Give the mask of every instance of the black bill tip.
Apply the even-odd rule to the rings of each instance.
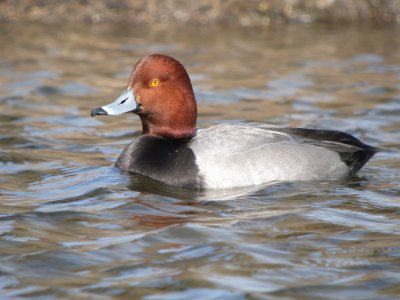
[[[100,107],[98,108],[92,109],[91,112],[91,116],[93,117],[97,115],[105,115],[109,114],[102,108]]]
[[[142,105],[140,104],[138,104],[136,108],[131,111],[131,112],[136,114],[140,112],[142,108]]]

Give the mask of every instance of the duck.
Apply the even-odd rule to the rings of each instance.
[[[356,174],[379,149],[365,144],[350,134],[340,131],[303,128],[285,127],[258,122],[240,123],[224,123],[201,129],[196,128],[197,112],[197,104],[189,75],[185,68],[178,60],[164,54],[151,54],[142,58],[134,65],[126,89],[111,103],[91,110],[91,116],[116,115],[132,113],[140,117],[142,128],[142,134],[127,145],[115,163],[116,167],[127,172],[141,175],[172,186],[194,190],[235,188],[277,182],[339,180]]]

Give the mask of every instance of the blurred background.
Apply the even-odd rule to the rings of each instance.
[[[0,299],[244,299],[398,299],[400,294],[400,50],[400,0],[365,0],[165,1],[101,1],[1,0],[0,9]],[[165,53],[180,60],[190,74],[198,104],[198,128],[226,122],[256,121],[280,125],[342,130],[382,150],[355,176],[342,181],[277,183],[231,190],[195,192],[177,189],[136,175],[121,172],[113,166],[124,146],[140,134],[141,124],[135,115],[89,117],[91,109],[110,102],[125,89],[132,67],[139,58],[151,53]]]
[[[266,26],[270,24],[301,23],[357,23],[361,22],[392,23],[400,23],[400,3],[396,0],[370,0],[366,1],[356,0],[264,0],[257,1],[213,0],[186,1],[178,0],[156,1],[131,1],[127,0],[121,1],[110,0],[100,1],[91,0],[71,1],[43,0],[1,0],[0,5],[0,19],[8,21],[35,21],[58,22],[89,22],[89,23],[126,21],[138,24],[150,24],[158,22],[165,23],[187,23],[204,25],[209,24],[236,25],[248,27],[255,26]]]

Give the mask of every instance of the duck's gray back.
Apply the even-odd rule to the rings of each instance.
[[[274,181],[303,181],[340,179],[350,174],[352,168],[343,158],[345,153],[354,153],[360,149],[354,145],[328,140],[334,131],[320,131],[326,134],[326,140],[320,136],[316,139],[311,136],[307,137],[308,129],[290,128],[281,128],[266,124],[258,123],[247,123],[245,124],[223,124],[200,130],[197,135],[188,145],[193,151],[200,174],[203,179],[206,188],[225,188],[258,184]]]

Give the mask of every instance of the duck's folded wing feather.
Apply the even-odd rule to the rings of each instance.
[[[206,152],[210,155],[231,155],[243,153],[247,151],[251,151],[261,146],[286,141],[293,141],[292,137],[285,133],[268,129],[274,129],[273,125],[258,123],[240,123],[238,124],[221,124],[204,129],[200,129],[194,139],[189,143],[190,147],[195,148],[199,152]]]
[[[342,161],[348,165],[350,169],[350,174],[354,174],[359,171],[362,167],[379,149],[363,143],[359,140],[351,135],[343,132],[330,130],[320,130],[301,128],[271,128],[270,130],[287,134],[293,137],[298,143],[304,143],[326,148],[339,154]]]

